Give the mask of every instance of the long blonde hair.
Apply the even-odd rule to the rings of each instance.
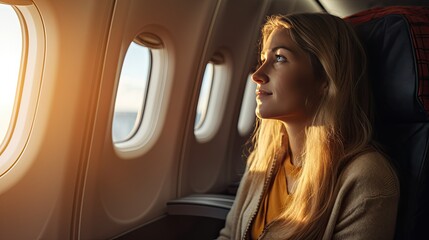
[[[370,105],[366,75],[366,57],[363,49],[353,29],[342,19],[328,14],[318,13],[304,13],[269,17],[262,30],[262,47],[273,30],[280,28],[289,29],[292,40],[310,56],[314,72],[327,83],[327,88],[318,106],[312,122],[305,130],[306,135],[301,172],[296,181],[292,199],[280,215],[281,221],[274,222],[279,225],[275,234],[290,239],[319,239],[323,235],[335,197],[334,187],[341,169],[349,160],[368,149],[372,140],[372,132],[369,113]],[[288,145],[287,133],[283,124],[279,120],[265,119],[257,119],[257,125],[253,138],[253,149],[249,157],[249,173],[267,172],[274,160],[282,156],[281,152],[287,151]],[[253,174],[257,181],[263,181],[264,174]]]

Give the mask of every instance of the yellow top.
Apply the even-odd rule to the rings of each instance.
[[[277,218],[291,198],[291,196],[288,191],[287,185],[286,170],[290,176],[296,178],[299,169],[292,165],[289,154],[287,154],[287,158],[283,161],[282,165],[278,168],[277,172],[272,181],[266,193],[261,202],[256,216],[253,223],[251,233],[251,239],[257,239],[261,235],[265,227],[270,223]]]

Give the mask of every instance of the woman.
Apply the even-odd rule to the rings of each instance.
[[[221,230],[219,239],[393,239],[399,195],[399,184],[394,171],[385,157],[373,148],[366,77],[366,62],[364,50],[352,28],[340,18],[326,14],[314,13],[270,17],[262,29],[261,56],[260,66],[252,76],[257,85],[256,93],[258,124],[253,141],[254,145],[232,209],[228,215],[225,228]]]

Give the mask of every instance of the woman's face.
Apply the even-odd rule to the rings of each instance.
[[[261,60],[262,64],[252,76],[253,81],[257,83],[256,97],[257,105],[256,114],[261,118],[281,120],[285,122],[292,121],[302,121],[309,120],[312,114],[311,106],[319,97],[321,80],[315,78],[309,55],[301,49],[291,39],[288,29],[280,28],[272,32],[265,43],[261,55]]]

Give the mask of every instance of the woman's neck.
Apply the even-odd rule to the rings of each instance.
[[[287,131],[289,142],[289,148],[291,159],[291,163],[296,166],[300,166],[301,164],[301,158],[306,138],[305,135],[305,129],[308,124],[307,121],[301,121],[293,122],[287,121],[289,122],[283,122],[284,125]]]

